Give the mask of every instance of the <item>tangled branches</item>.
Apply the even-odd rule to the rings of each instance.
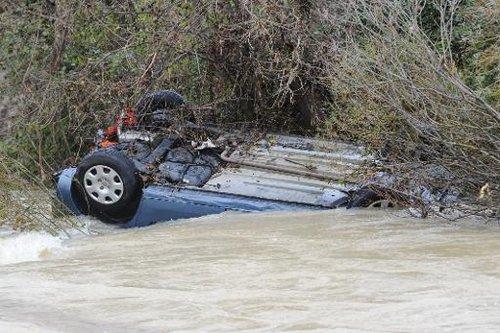
[[[370,148],[386,161],[384,169],[397,177],[392,191],[411,195],[411,204],[430,209],[430,197],[445,198],[451,193],[462,197],[481,210],[498,207],[499,166],[498,55],[498,9],[494,1],[486,0],[473,7],[462,0],[334,1],[323,0],[191,1],[102,1],[82,2],[38,0],[23,4],[9,0],[0,13],[1,66],[8,70],[9,87],[4,89],[6,94],[18,97],[16,107],[21,110],[23,121],[9,139],[10,154],[44,175],[53,167],[58,167],[69,158],[74,159],[84,150],[84,139],[113,118],[123,107],[131,106],[146,92],[162,88],[175,88],[195,105],[203,105],[195,114],[222,124],[246,122],[265,130],[284,131],[357,141]],[[481,44],[480,55],[471,49]],[[455,32],[460,23],[462,37]]]
[[[375,137],[380,141],[371,145],[379,148],[382,156],[388,163],[384,168],[397,179],[393,189],[396,193],[411,194],[411,203],[420,205],[425,216],[431,208],[431,202],[438,201],[441,209],[450,206],[450,199],[454,196],[461,196],[487,214],[499,214],[495,210],[499,203],[498,186],[500,179],[500,112],[465,85],[458,76],[448,70],[453,65],[449,46],[445,47],[442,54],[437,51],[419,25],[417,13],[401,4],[393,3],[376,7],[364,5],[357,0],[347,4],[353,16],[348,22],[354,27],[355,32],[348,35],[345,47],[332,49],[332,59],[327,60],[326,67],[330,64],[328,80],[333,91],[339,96],[334,103],[333,114],[352,109],[355,114],[368,115],[369,125],[378,124],[384,135]],[[344,127],[344,131],[356,133],[356,126],[361,122],[351,119],[345,121],[351,126]],[[449,23],[443,20],[446,31],[441,33],[442,39],[449,41],[450,37],[442,37],[451,33]],[[487,197],[480,192],[486,188],[492,189]],[[365,130],[373,136],[370,127]]]

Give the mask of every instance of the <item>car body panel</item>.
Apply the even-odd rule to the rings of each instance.
[[[228,211],[247,212],[278,211],[326,209],[320,206],[287,202],[275,200],[256,198],[240,195],[211,192],[200,189],[182,188],[171,186],[157,186],[153,185],[143,189],[143,193],[137,210],[133,217],[126,223],[121,226],[126,227],[143,227],[154,223],[179,219],[192,218],[221,213]],[[57,193],[62,202],[76,215],[83,215],[83,210],[79,207],[72,188],[76,168],[70,168],[62,171],[58,178],[57,185]]]

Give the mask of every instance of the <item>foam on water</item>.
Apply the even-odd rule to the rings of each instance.
[[[30,261],[36,261],[48,258],[58,251],[62,248],[62,238],[58,237],[55,237],[45,233],[39,233],[32,232],[13,235],[0,239],[0,265],[4,265]]]

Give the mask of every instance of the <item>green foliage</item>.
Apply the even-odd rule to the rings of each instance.
[[[461,77],[468,86],[479,93],[490,103],[498,108],[500,101],[500,82],[499,78],[500,58],[500,44],[498,36],[500,35],[500,8],[496,0],[466,0],[460,2],[452,20],[451,45],[453,61]],[[437,51],[443,52],[444,45],[441,39],[440,14],[438,9],[437,2],[431,1],[422,10],[420,22],[424,30],[436,47]]]

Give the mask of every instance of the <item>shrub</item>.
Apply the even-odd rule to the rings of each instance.
[[[261,0],[251,1],[182,0],[100,1],[84,2],[32,0],[21,3],[9,3],[0,10],[0,65],[8,71],[9,88],[4,92],[16,98],[21,120],[7,141],[8,154],[43,176],[67,161],[77,159],[84,151],[84,140],[126,106],[131,106],[145,92],[168,87],[178,90],[190,100],[197,116],[211,119],[222,125],[247,123],[264,131],[282,131],[355,141],[364,145],[387,161],[385,168],[399,179],[393,191],[411,195],[410,204],[430,209],[422,193],[430,191],[437,195],[457,191],[480,209],[498,206],[499,163],[498,58],[498,10],[494,0],[394,1]],[[478,194],[487,184],[492,190],[488,199],[477,200]]]

